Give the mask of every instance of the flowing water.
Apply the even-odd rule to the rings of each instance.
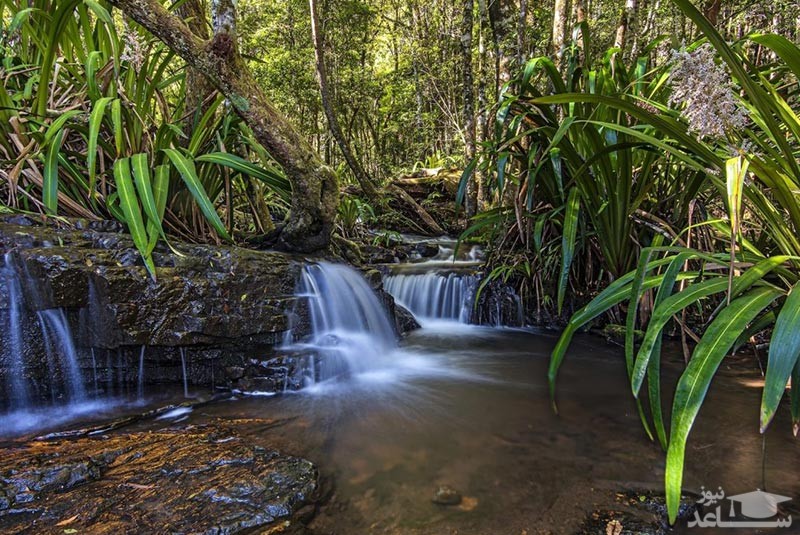
[[[295,342],[291,332],[284,348],[291,350],[304,350],[308,352],[310,361],[304,371],[303,382],[306,388],[324,388],[327,383],[346,377],[366,373],[380,373],[382,369],[393,363],[392,354],[397,348],[396,334],[391,320],[373,291],[361,275],[350,267],[324,262],[307,266],[303,272],[298,291],[298,297],[304,298],[310,312],[312,334],[309,339],[302,342]]]
[[[394,364],[378,373],[369,370],[298,393],[266,398],[245,398],[195,409],[180,425],[231,420],[247,422],[244,434],[258,444],[309,458],[317,464],[332,496],[312,523],[316,533],[445,534],[474,535],[572,533],[596,505],[606,504],[615,491],[629,489],[661,490],[664,454],[644,436],[627,386],[623,352],[592,337],[579,337],[566,361],[558,387],[559,416],[551,411],[546,381],[547,359],[556,339],[548,333],[441,324],[409,335],[394,354]],[[685,488],[692,490],[722,486],[728,495],[760,489],[800,499],[800,452],[791,434],[787,407],[782,407],[774,429],[767,434],[765,448],[758,430],[759,382],[754,361],[742,362],[720,372],[688,444]],[[465,496],[460,506],[444,507],[431,502],[436,487],[450,484]],[[664,380],[673,384],[680,366],[678,353],[668,353]]]
[[[664,453],[644,435],[629,390],[622,351],[593,337],[579,336],[573,344],[558,381],[558,416],[551,409],[546,379],[548,358],[556,340],[552,334],[530,330],[478,327],[455,322],[431,322],[397,342],[390,320],[364,279],[348,267],[323,263],[306,268],[298,291],[311,310],[312,335],[302,340],[287,339],[286,347],[316,355],[305,371],[306,389],[273,397],[244,397],[179,413],[180,425],[236,420],[245,437],[258,444],[308,458],[319,466],[327,498],[311,525],[317,533],[532,535],[536,533],[573,533],[595,507],[612,506],[616,491],[627,489],[657,491],[663,486]],[[761,489],[800,499],[800,452],[791,433],[788,408],[783,405],[765,441],[757,431],[761,379],[752,357],[734,357],[724,362],[688,443],[685,489],[724,488],[727,495]],[[667,387],[674,385],[682,365],[678,352],[665,347],[663,376]],[[430,500],[439,485],[450,485],[463,495],[461,505],[446,507]],[[132,426],[149,429],[175,425],[177,420],[166,417]]]

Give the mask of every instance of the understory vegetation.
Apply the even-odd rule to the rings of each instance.
[[[766,432],[790,383],[800,382],[800,86],[800,12],[793,2],[708,1],[580,1],[556,0],[533,6],[524,1],[431,2],[250,0],[213,2],[213,11],[200,0],[161,3],[156,0],[0,0],[0,202],[4,211],[32,212],[55,218],[116,219],[127,227],[151,277],[158,276],[152,256],[157,245],[175,240],[284,246],[288,250],[315,252],[340,242],[391,246],[400,230],[436,235],[457,227],[463,240],[484,244],[488,254],[484,284],[499,280],[516,288],[532,322],[559,323],[565,328],[550,360],[549,381],[555,406],[557,376],[574,334],[598,322],[622,325],[629,386],[647,434],[666,450],[666,498],[671,522],[677,518],[687,438],[723,357],[743,347],[769,342],[759,429]],[[666,337],[680,339],[686,363],[669,408],[662,401],[662,348]],[[794,433],[800,429],[800,387],[789,390]],[[412,185],[424,192],[415,198],[404,189]],[[456,215],[440,218],[445,203]],[[459,184],[443,184],[451,176],[461,176]]]
[[[800,48],[781,35],[752,33],[730,44],[688,0],[674,1],[702,32],[692,44],[668,43],[672,52],[658,64],[648,55],[624,61],[614,48],[595,60],[580,53],[590,49],[588,28],[579,25],[566,68],[559,70],[549,57],[534,58],[509,85],[498,106],[496,137],[466,171],[462,184],[486,177],[494,206],[478,215],[467,234],[491,231],[494,247],[490,277],[516,281],[539,305],[563,313],[567,297],[586,304],[572,314],[551,357],[549,379],[555,407],[556,378],[574,333],[600,317],[624,324],[625,357],[631,386],[647,434],[667,451],[666,486],[669,517],[674,522],[678,514],[687,437],[718,367],[728,353],[764,335],[770,340],[759,426],[763,432],[769,427],[788,382],[800,382],[800,336],[796,323],[800,313],[798,232],[800,228],[800,121],[797,114]],[[660,375],[662,338],[676,329],[683,338],[686,365],[675,390],[671,409],[663,406]],[[800,423],[800,388],[791,388],[791,409],[795,435]],[[641,342],[634,340],[637,328],[645,330]],[[660,39],[649,46],[654,51],[666,43]]]

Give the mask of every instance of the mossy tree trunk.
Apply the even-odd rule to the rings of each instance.
[[[167,10],[156,0],[110,0],[111,4],[118,8],[161,40],[193,68],[204,73],[213,86],[227,98],[235,110],[252,129],[256,138],[283,167],[292,182],[293,192],[290,214],[278,237],[277,245],[288,250],[308,252],[325,248],[329,245],[335,219],[339,193],[335,172],[325,165],[289,122],[269,101],[238,52],[234,34],[218,30],[212,39],[204,40],[194,34],[181,19]],[[216,9],[231,9],[233,4],[224,1]],[[224,17],[217,18],[223,24]]]

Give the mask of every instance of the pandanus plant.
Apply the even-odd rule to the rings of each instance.
[[[289,181],[248,129],[213,93],[198,110],[185,109],[185,67],[168,48],[139,28],[111,12],[107,3],[90,0],[35,1],[0,0],[0,20],[6,21],[0,95],[0,174],[5,180],[6,206],[48,214],[100,218],[112,216],[126,224],[150,274],[156,277],[152,253],[159,240],[165,240],[168,232],[190,240],[229,239],[234,225],[235,198],[244,198],[253,208],[262,199],[253,199],[254,194],[266,196],[274,210],[286,211],[291,192]],[[224,197],[227,225],[216,210]],[[255,191],[249,179],[256,179],[265,186]]]
[[[727,219],[703,222],[716,230],[718,238],[716,252],[659,243],[641,250],[636,269],[618,278],[587,305],[573,315],[552,354],[549,371],[550,390],[555,401],[556,377],[573,336],[581,327],[612,308],[627,303],[625,358],[633,396],[648,399],[649,416],[640,408],[640,414],[649,434],[650,424],[667,453],[665,487],[670,523],[676,520],[680,501],[687,439],[714,376],[725,356],[759,332],[769,333],[770,344],[760,414],[760,429],[763,434],[773,419],[791,377],[790,405],[795,435],[800,424],[800,331],[797,327],[800,316],[800,205],[796,193],[800,187],[800,120],[791,104],[797,99],[796,81],[800,76],[800,48],[778,35],[751,35],[732,47],[688,0],[672,0],[701,31],[704,39],[689,50],[711,47],[720,61],[708,69],[727,68],[734,84],[730,96],[746,113],[746,124],[724,130],[724,139],[712,139],[694,119],[691,100],[676,111],[684,117],[678,121],[661,103],[649,102],[661,112],[636,111],[626,97],[602,97],[608,107],[629,113],[659,133],[654,136],[647,128],[632,130],[622,124],[608,125],[684,163],[688,168],[703,173],[726,207]],[[684,311],[712,301],[716,306],[700,330],[697,342],[676,387],[671,411],[665,419],[661,400],[660,355],[664,328]],[[642,342],[637,345],[633,337],[640,303],[647,292],[654,295]],[[777,61],[766,71],[749,60],[745,47],[754,44],[771,49]],[[546,102],[569,102],[575,105],[596,101],[599,97],[583,94],[548,96]]]

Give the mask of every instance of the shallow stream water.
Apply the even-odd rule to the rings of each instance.
[[[630,489],[661,492],[665,454],[643,432],[626,381],[622,351],[593,336],[579,337],[573,344],[558,381],[558,416],[551,410],[546,381],[547,358],[557,338],[547,333],[433,323],[407,337],[385,368],[317,384],[308,390],[283,396],[242,398],[205,406],[192,412],[181,424],[254,419],[243,431],[255,442],[313,460],[319,467],[329,496],[311,525],[315,533],[460,534],[496,534],[573,533],[593,510],[605,507],[616,491]],[[736,357],[735,365],[723,364],[689,441],[684,488],[692,490],[724,488],[727,496],[762,489],[800,499],[800,449],[792,436],[787,407],[783,406],[765,441],[757,430],[761,380],[754,358]],[[460,506],[438,506],[431,501],[436,488],[446,483],[464,495]],[[680,368],[678,354],[666,355],[665,382],[673,385]],[[136,426],[150,428],[171,425],[168,418]],[[264,425],[263,419],[280,420],[282,425]]]

